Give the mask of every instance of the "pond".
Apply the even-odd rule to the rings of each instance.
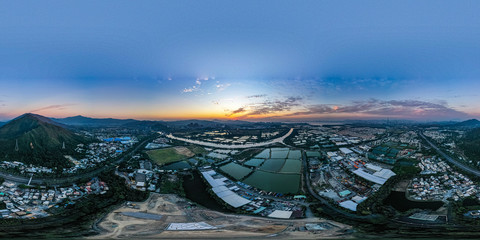
[[[194,202],[203,206],[209,209],[222,212],[232,212],[225,208],[212,197],[208,191],[209,187],[203,180],[199,173],[196,171],[191,175],[187,175],[183,177],[183,185],[186,197]]]
[[[264,159],[252,158],[254,159],[251,159],[246,162],[245,161],[245,165],[249,166],[256,167],[260,166],[264,161]]]
[[[259,168],[262,170],[272,172],[278,172],[283,166],[285,162],[285,159],[269,159]]]
[[[249,185],[269,192],[284,193],[296,193],[299,191],[301,176],[300,174],[286,174],[274,173],[262,171],[256,171],[251,175],[243,181],[245,183]]]
[[[444,203],[440,201],[412,201],[407,199],[405,195],[405,192],[393,191],[392,191],[388,197],[384,200],[384,204],[386,205],[390,205],[399,211],[404,212],[415,208],[420,209],[436,210],[440,208]]]
[[[285,163],[281,170],[279,171],[282,173],[293,173],[300,174],[301,168],[301,161],[296,160],[292,160],[288,159]]]
[[[235,163],[229,163],[219,168],[221,170],[237,180],[241,180],[242,179],[253,171],[248,168],[243,166]]]
[[[178,161],[180,162],[171,163],[160,168],[163,170],[179,170],[190,169],[192,168],[190,164],[188,162],[184,161]]]

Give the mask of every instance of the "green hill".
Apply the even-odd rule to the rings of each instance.
[[[77,144],[86,142],[84,138],[66,129],[60,124],[53,121],[48,118],[38,115],[29,113],[21,116],[9,122],[0,128],[0,161],[19,161],[28,164],[50,167],[57,167],[61,168],[71,166],[70,162],[64,158],[64,155],[75,154],[74,150]]]
[[[461,139],[458,145],[464,152],[466,156],[476,164],[478,164],[477,162],[479,161],[480,157],[480,128],[476,128],[467,132],[465,136]]]

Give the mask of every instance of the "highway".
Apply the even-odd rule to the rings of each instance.
[[[292,127],[286,134],[278,138],[264,142],[247,144],[240,145],[236,145],[220,144],[195,140],[178,137],[176,137],[171,134],[166,135],[166,137],[176,140],[204,146],[225,149],[242,149],[249,148],[262,147],[270,145],[276,143],[283,143],[283,142],[287,137],[291,135],[294,129]]]
[[[455,160],[446,154],[424,136],[423,133],[419,132],[419,134],[430,146],[436,150],[438,154],[439,154],[449,162],[453,164],[459,168],[476,176],[480,176],[480,171],[476,169],[470,167],[456,160]]]
[[[94,177],[98,175],[102,172],[114,167],[126,159],[126,157],[129,157],[148,141],[152,139],[147,138],[135,147],[130,153],[126,154],[119,159],[114,162],[93,170],[89,172],[69,177],[57,178],[33,178],[30,184],[49,184],[55,186],[61,185],[68,184],[72,183],[81,179]],[[0,177],[2,177],[6,180],[14,182],[23,184],[27,184],[31,177],[18,176],[3,172],[0,172]]]

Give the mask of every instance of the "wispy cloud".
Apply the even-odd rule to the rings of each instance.
[[[69,106],[72,106],[76,104],[60,104],[58,105],[51,105],[44,107],[32,110],[29,112],[38,112],[46,110],[63,110]]]
[[[215,86],[217,89],[217,91],[223,91],[229,87],[230,86],[232,85],[230,83],[222,84],[220,84],[217,80],[217,84]]]
[[[259,116],[270,114],[275,114],[289,111],[293,108],[301,105],[302,97],[289,97],[285,99],[268,100],[258,103],[251,103],[232,111],[229,112],[225,115],[229,117],[240,114],[239,118],[246,118],[255,116]]]
[[[267,96],[266,94],[256,94],[258,95],[253,95],[247,96],[248,99],[257,98],[263,98]]]
[[[225,116],[229,117],[236,114],[243,113],[247,111],[244,107],[242,107],[237,109],[233,111],[232,111]]]
[[[196,86],[194,86],[190,88],[186,88],[181,91],[184,93],[189,93],[194,92],[200,90],[200,88]]]
[[[196,78],[195,83],[196,84],[189,88],[184,88],[182,91],[182,93],[190,93],[194,92],[199,91],[201,90],[201,86],[204,81],[208,81],[209,79],[213,79],[215,78],[204,77],[202,78]]]

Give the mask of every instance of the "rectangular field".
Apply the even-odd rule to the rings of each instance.
[[[288,159],[285,163],[281,170],[280,169],[280,173],[293,173],[300,174],[301,166],[301,161],[296,160],[292,160]]]
[[[270,149],[266,149],[262,151],[262,152],[255,156],[255,158],[261,158],[265,159],[270,158]]]
[[[256,167],[260,166],[264,161],[264,159],[260,159],[254,158],[255,159],[251,159],[245,162],[245,165],[249,166]]]
[[[173,162],[185,159],[188,157],[194,156],[193,155],[190,150],[186,149],[181,149],[179,150],[175,148],[164,148],[166,149],[161,149],[151,150],[146,152],[150,159],[157,164],[162,165]]]
[[[273,172],[277,172],[281,169],[284,164],[285,160],[283,159],[267,159],[264,163],[259,169],[264,171]]]
[[[268,192],[285,193],[291,193],[293,194],[298,193],[300,185],[301,175],[299,174],[287,174],[275,173],[260,171],[256,171],[246,179],[245,179],[244,183],[257,188]]]
[[[220,167],[220,171],[221,170],[237,180],[243,179],[246,176],[253,170],[250,170],[250,169],[233,162]]]
[[[286,152],[285,150],[275,151],[272,150],[271,154],[271,158],[283,158],[283,159],[287,158],[287,156],[289,152],[288,149]]]

